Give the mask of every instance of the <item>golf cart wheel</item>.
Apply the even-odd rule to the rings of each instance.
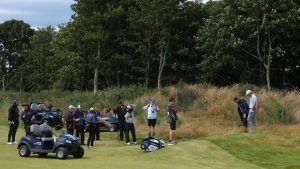
[[[48,153],[39,153],[39,156],[42,157],[46,157]]]
[[[68,156],[68,150],[66,148],[62,147],[61,147],[57,149],[56,153],[56,157],[59,159],[66,159]]]
[[[22,157],[28,157],[29,156],[31,152],[30,152],[28,147],[26,145],[22,145],[21,147],[20,145],[19,151],[19,155]]]
[[[80,147],[78,152],[74,153],[73,156],[75,158],[82,158],[84,154],[84,149],[81,147]]]

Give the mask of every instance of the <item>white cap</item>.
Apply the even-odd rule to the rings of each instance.
[[[71,106],[70,104],[69,109],[75,109],[75,108],[72,104]]]
[[[80,109],[83,107],[80,105],[78,105],[77,108]]]
[[[246,92],[246,96],[253,91],[250,90],[247,90]]]
[[[126,107],[129,109],[132,107],[129,105]]]

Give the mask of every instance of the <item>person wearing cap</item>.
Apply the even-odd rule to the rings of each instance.
[[[150,103],[143,107],[143,108],[145,112],[146,114],[147,112],[148,128],[148,136],[151,137],[151,136],[154,137],[155,135],[156,118],[156,114],[160,111],[158,106],[155,103],[155,102],[154,98],[151,98],[150,101]]]
[[[31,109],[29,104],[27,103],[23,103],[22,106],[21,114],[21,118],[24,124],[24,127],[26,135],[28,135],[30,131],[30,127],[32,123],[32,119],[34,115],[33,110]]]
[[[119,101],[118,104],[115,109],[113,109],[114,114],[117,115],[118,121],[119,138],[119,141],[123,141],[124,140],[125,126],[125,114],[126,108],[124,104],[123,105],[123,101]]]
[[[80,134],[81,144],[82,145],[86,145],[84,144],[85,136],[85,132],[84,132],[86,124],[84,115],[84,110],[82,106],[80,105],[78,105],[76,110],[75,111],[74,115],[75,121],[76,126],[75,127],[76,132],[75,133],[76,137],[79,137]]]
[[[135,127],[134,122],[133,120],[134,116],[133,114],[135,109],[134,110],[135,106],[133,105],[129,105],[126,107],[125,122],[125,130],[126,144],[129,145],[130,145],[129,131],[130,133],[131,131],[132,139],[134,144],[137,144],[136,139]]]
[[[19,118],[20,114],[19,116],[18,104],[18,100],[15,100],[9,109],[8,112],[9,129],[8,134],[8,144],[17,144],[17,142],[15,140],[16,133],[19,125]]]
[[[67,129],[67,133],[72,135],[74,134],[75,124],[75,119],[74,115],[75,107],[72,105],[70,105],[69,108],[66,119]]]
[[[237,107],[240,119],[241,122],[245,130],[246,133],[248,126],[248,125],[247,121],[249,109],[249,106],[246,100],[243,98],[234,97],[233,101],[237,104],[238,107]]]
[[[167,145],[174,145],[175,143],[175,141],[173,139],[174,132],[176,131],[176,121],[178,120],[176,107],[175,106],[175,100],[174,98],[170,98],[169,101],[167,109],[168,113],[168,120],[170,125],[169,140],[169,144]]]
[[[88,112],[86,116],[87,124],[87,132],[89,132],[89,135],[87,143],[87,148],[96,148],[94,147],[95,133],[95,126],[97,122],[97,118],[95,113],[95,109],[92,107],[91,107]]]
[[[247,90],[246,92],[246,96],[250,97],[249,104],[249,111],[247,120],[248,122],[249,130],[250,132],[254,132],[256,128],[256,120],[255,118],[257,106],[257,99],[256,94],[255,96],[251,90]]]

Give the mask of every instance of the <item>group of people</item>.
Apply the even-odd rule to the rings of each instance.
[[[94,148],[94,140],[100,140],[99,124],[104,122],[102,119],[101,112],[93,107],[89,108],[87,112],[80,104],[76,107],[71,104],[68,108],[68,111],[62,119],[62,120],[66,125],[67,133],[73,135],[75,131],[75,136],[81,138],[81,144],[85,146],[85,132],[89,132],[89,136],[87,142],[87,148]],[[16,144],[15,137],[19,124],[19,118],[23,121],[26,134],[30,133],[30,126],[35,123],[37,113],[31,109],[31,105],[27,103],[22,104],[22,109],[19,114],[18,104],[18,100],[15,100],[12,105],[9,109],[8,119],[9,123],[8,144]],[[116,107],[113,109],[113,113],[117,116],[118,122],[118,132],[119,140],[123,142],[125,134],[125,141],[127,145],[130,145],[130,133],[131,133],[133,144],[137,144],[136,134],[135,130],[134,119],[134,114],[136,110],[136,106],[132,104],[125,106],[123,101],[119,101]],[[157,114],[161,111],[158,106],[155,102],[154,98],[151,98],[148,104],[143,107],[143,109],[147,115],[148,125],[148,137],[155,137],[155,130]],[[177,113],[175,105],[175,99],[170,97],[169,102],[167,109],[167,114],[170,125],[169,141],[169,145],[174,145],[173,135],[176,129]]]
[[[246,93],[246,97],[247,95],[250,99],[249,98],[249,103],[248,105],[247,101],[243,98],[234,97],[233,101],[238,104],[238,111],[240,119],[241,122],[244,128],[245,132],[249,131],[250,132],[255,132],[256,126],[256,118],[255,118],[257,107],[257,98],[255,94],[250,90],[247,90]]]

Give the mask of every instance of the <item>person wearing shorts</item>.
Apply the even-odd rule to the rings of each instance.
[[[155,102],[154,98],[151,98],[150,101],[150,103],[145,106],[144,106],[143,110],[144,108],[145,113],[147,113],[148,127],[148,135],[150,138],[150,136],[154,137],[155,135],[156,118],[156,115],[158,111],[159,113],[159,108],[155,103]]]
[[[168,120],[170,125],[169,140],[169,144],[167,145],[174,145],[175,143],[175,141],[173,139],[174,132],[176,131],[176,121],[178,120],[176,107],[175,106],[175,100],[174,98],[170,98],[169,101],[167,111],[168,109]]]

